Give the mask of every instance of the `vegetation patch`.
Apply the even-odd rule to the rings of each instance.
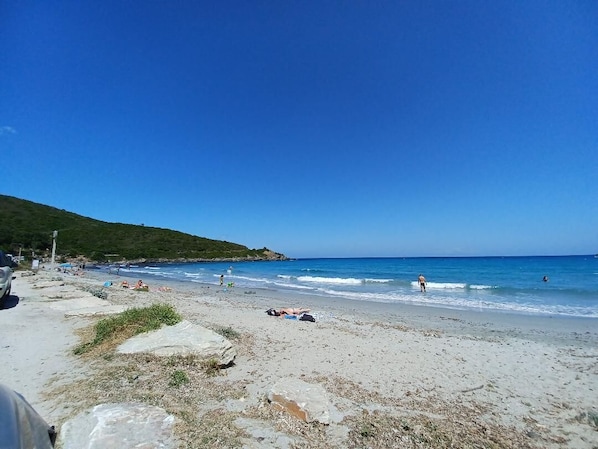
[[[208,360],[202,361],[201,365],[203,370],[209,377],[213,377],[219,374],[221,367],[217,359],[208,359]]]
[[[241,338],[241,334],[235,330],[230,327],[221,327],[216,329],[215,328],[215,332],[230,340],[237,340]]]
[[[287,259],[284,255],[276,253],[266,248],[252,249],[240,244],[191,235],[176,231],[148,226],[117,223],[109,223],[93,219],[52,207],[5,195],[0,195],[0,246],[15,254],[21,248],[25,254],[31,251],[44,256],[49,256],[47,248],[51,248],[53,239],[51,230],[60,230],[58,238],[60,254],[56,254],[57,260],[64,261],[81,257],[98,262],[109,262],[127,260],[151,260],[155,261],[178,260],[264,260]]]
[[[95,326],[95,336],[93,340],[80,345],[75,348],[74,353],[78,355],[83,354],[103,344],[108,343],[116,345],[135,335],[146,332],[159,329],[163,325],[174,325],[181,321],[181,317],[170,304],[155,304],[148,307],[142,308],[132,308],[125,311],[116,316],[100,320]]]
[[[177,388],[184,384],[190,383],[189,382],[189,378],[185,371],[179,370],[177,370],[172,373],[170,383],[169,381],[169,386]]]
[[[475,416],[470,416],[466,409],[462,410],[457,406],[452,408],[452,413],[443,417],[436,417],[432,418],[423,414],[399,416],[377,412],[371,413],[364,411],[362,416],[349,418],[345,422],[350,428],[347,448],[358,448],[367,447],[371,449],[397,447],[409,449],[428,448],[446,449],[453,448],[483,448],[494,449],[529,448],[533,447],[527,438],[516,431],[489,424],[484,424]]]
[[[247,436],[234,425],[234,420],[238,417],[238,413],[228,412],[223,404],[229,399],[240,399],[246,395],[244,382],[227,383],[222,381],[223,377],[210,377],[202,367],[202,360],[193,355],[175,355],[167,357],[161,357],[150,354],[115,354],[108,360],[99,352],[93,351],[88,355],[92,358],[91,366],[96,368],[92,374],[69,385],[58,385],[47,393],[47,399],[61,397],[61,404],[69,404],[70,409],[68,419],[89,408],[101,403],[127,402],[142,403],[162,408],[176,417],[175,433],[181,447],[186,449],[223,448],[242,448],[240,437]]]
[[[108,299],[108,294],[103,288],[99,287],[87,286],[82,289],[82,290],[87,292],[98,298],[106,300]]]

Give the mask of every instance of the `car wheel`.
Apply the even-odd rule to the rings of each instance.
[[[0,309],[3,309],[5,305],[6,300],[9,296],[11,291],[11,287],[9,287],[5,293],[0,299]]]

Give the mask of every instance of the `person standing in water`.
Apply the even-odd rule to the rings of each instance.
[[[421,292],[425,292],[426,290],[426,281],[425,277],[421,274],[419,274],[418,278],[418,282],[420,286],[420,290]]]

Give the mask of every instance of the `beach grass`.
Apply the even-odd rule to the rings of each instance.
[[[165,304],[154,304],[150,306],[142,308],[132,308],[125,311],[116,316],[103,319],[98,322],[95,326],[95,335],[92,341],[87,342],[77,346],[73,352],[77,355],[83,354],[107,341],[113,342],[121,342],[135,335],[146,332],[158,329],[164,325],[174,325],[181,321],[181,317],[171,305]]]

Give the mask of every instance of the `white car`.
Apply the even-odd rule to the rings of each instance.
[[[11,284],[13,277],[13,269],[17,264],[3,252],[0,250],[0,308],[4,307],[5,300],[7,299],[10,294],[11,290]]]

